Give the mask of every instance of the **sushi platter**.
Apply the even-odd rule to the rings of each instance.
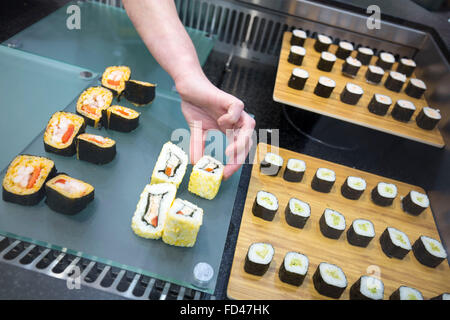
[[[422,107],[430,107],[425,99],[421,88],[425,84],[419,79],[415,79],[415,73],[411,73],[411,78],[397,72],[399,61],[386,68],[391,68],[393,73],[386,69],[382,78],[376,80],[378,66],[375,66],[378,57],[372,55],[369,69],[368,65],[357,66],[358,70],[355,77],[345,76],[342,71],[351,72],[353,62],[348,63],[342,58],[341,47],[334,44],[327,44],[328,52],[318,53],[315,48],[319,42],[311,38],[306,38],[301,46],[291,46],[292,32],[284,33],[273,95],[273,99],[278,102],[352,123],[440,148],[444,147],[445,143],[437,125],[427,131],[416,124],[416,118],[422,115]],[[367,107],[373,102],[375,93],[390,101],[390,110],[410,110],[409,106],[403,107],[402,103],[415,106],[414,115],[407,114],[407,118],[397,112],[387,112],[387,108],[381,116]],[[354,49],[349,57],[356,58],[358,52]],[[376,84],[367,82],[366,77],[371,80],[380,83]],[[397,101],[402,106],[398,108]],[[380,61],[377,65],[383,65]],[[292,70],[298,67],[296,71]]]
[[[367,282],[367,276],[381,280],[384,285],[384,299],[389,299],[402,286],[418,289],[426,300],[450,290],[450,270],[446,260],[434,267],[424,265],[416,250],[422,236],[440,240],[429,202],[419,215],[410,210],[409,201],[413,193],[425,194],[424,190],[419,187],[284,149],[258,143],[248,191],[226,295],[231,299],[329,299],[326,295],[319,293],[316,287],[318,268],[335,268],[334,273],[344,273],[348,284],[345,290],[337,296],[345,301],[351,295],[358,295],[353,284]],[[306,275],[298,286],[279,280],[286,276],[284,259],[295,259],[291,256],[297,254],[296,261],[310,260]],[[413,250],[390,251],[387,238],[389,233],[408,238]],[[308,216],[297,224],[289,218],[292,198],[308,210]],[[355,236],[355,227],[359,224],[370,225],[374,233],[363,245],[360,237]],[[272,257],[265,269],[252,261],[251,252],[259,250]],[[327,230],[324,221],[328,214],[341,221],[345,219],[342,230],[336,234],[336,230]],[[295,159],[305,168],[298,179],[285,167],[289,159]],[[277,157],[272,163],[280,164],[278,171],[269,172],[266,154],[275,153],[283,159],[279,162]],[[276,205],[258,211],[257,199],[272,196]],[[382,188],[387,190],[396,189],[396,196],[387,203],[381,202],[386,198],[376,193]],[[360,184],[364,181],[365,188],[357,194],[354,189],[348,190],[343,186]],[[331,172],[336,176],[330,190],[327,179],[317,179],[318,175],[326,178]]]

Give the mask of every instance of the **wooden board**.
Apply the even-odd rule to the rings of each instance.
[[[437,127],[430,131],[419,128],[415,121],[415,116],[419,113],[423,106],[429,106],[424,97],[420,99],[412,98],[405,94],[403,90],[406,86],[399,93],[388,90],[383,86],[389,72],[386,72],[380,84],[374,85],[366,82],[365,77],[367,66],[362,66],[354,79],[342,75],[341,71],[344,60],[337,59],[331,72],[325,72],[316,68],[321,55],[313,49],[315,39],[307,38],[305,42],[306,55],[301,66],[297,66],[287,61],[290,50],[291,32],[284,32],[282,45],[273,96],[274,101],[303,109],[377,130],[441,148],[445,145],[442,135]],[[413,102],[417,109],[411,120],[407,123],[394,120],[390,114],[390,110],[398,99],[404,99]],[[375,93],[383,94],[391,97],[393,103],[387,115],[383,116],[375,115],[369,112],[367,106]],[[353,106],[340,102],[340,94],[348,81],[363,87],[364,93],[357,105]],[[310,76],[303,91],[290,88],[287,84],[294,67],[299,67],[308,71]],[[314,94],[314,89],[320,76],[327,76],[336,81],[336,87],[329,98],[323,98]],[[338,45],[331,44],[329,51],[335,54]],[[377,57],[373,56],[370,64],[375,64]],[[353,50],[352,57],[356,57],[357,52]],[[396,69],[397,62],[392,69]]]
[[[402,211],[400,198],[412,190],[424,192],[421,188],[408,184],[283,149],[279,148],[279,153],[284,159],[284,165],[276,178],[259,174],[259,163],[269,149],[267,145],[260,143],[257,149],[230,276],[227,293],[230,299],[329,299],[316,291],[311,278],[320,262],[334,263],[342,268],[348,280],[348,286],[340,299],[349,299],[349,288],[362,275],[377,275],[385,284],[385,300],[401,285],[411,286],[421,291],[426,300],[445,292],[450,292],[450,271],[447,261],[443,261],[439,266],[433,269],[420,264],[411,251],[403,260],[387,257],[382,251],[379,241],[380,236],[387,226],[392,226],[406,233],[412,245],[419,236],[424,235],[440,240],[430,207],[418,216],[410,215]],[[325,208],[330,208],[342,213],[346,218],[346,231],[354,219],[361,218],[370,220],[374,224],[376,235],[366,249],[350,245],[347,240],[345,231],[337,241],[324,237],[320,231],[318,222]],[[278,270],[287,251],[298,251],[308,256],[310,264],[308,272],[303,284],[299,288],[279,281]],[[249,246],[252,242],[268,242],[274,246],[275,255],[266,274],[261,277],[248,274],[244,270],[244,262]],[[252,215],[252,207],[256,194],[260,189],[273,193],[279,200],[279,209],[273,221],[269,222]],[[284,210],[291,196],[309,203],[311,210],[311,216],[302,230],[289,226],[285,220]],[[381,207],[373,204],[370,198],[370,191],[381,181],[393,183],[398,187],[398,195],[391,207]],[[310,186],[312,178],[319,167],[324,167],[334,170],[336,174],[336,182],[329,195],[315,191]],[[340,188],[348,175],[359,176],[367,181],[367,189],[359,200],[348,200],[341,195]],[[305,174],[300,184],[288,182],[281,178],[288,158],[296,158],[304,160],[307,166]]]

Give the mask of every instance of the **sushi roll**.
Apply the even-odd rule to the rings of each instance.
[[[162,236],[167,215],[168,212],[175,198],[176,192],[177,191],[175,185],[168,183],[159,183],[161,184],[147,185],[142,192],[133,217],[131,226],[133,231],[140,237],[152,239],[158,239]]]
[[[102,111],[106,109],[110,106],[113,99],[113,93],[109,90],[105,88],[101,87],[90,87],[81,94],[77,101],[76,112],[84,118],[86,122],[86,124],[95,128],[99,128],[101,124]]]
[[[366,189],[366,182],[363,178],[351,176],[348,176],[345,181],[341,187],[341,193],[345,198],[353,200],[358,200]]]
[[[279,277],[282,282],[292,285],[296,286],[300,286],[303,282],[306,276],[309,266],[309,259],[304,255],[300,253],[296,252],[287,252],[279,269]]]
[[[119,99],[126,86],[126,82],[130,79],[131,71],[129,67],[125,66],[111,66],[106,68],[102,76],[102,86],[109,89],[116,95],[117,95]]]
[[[355,219],[347,231],[347,239],[350,244],[355,246],[362,247],[367,247],[372,239],[375,237],[375,231],[373,223],[371,221],[363,219]]]
[[[121,132],[130,132],[136,129],[139,125],[139,121],[140,113],[133,110],[132,109],[117,105],[113,105],[105,110],[103,110],[102,123],[105,128]]]
[[[126,86],[124,92],[125,98],[136,106],[141,106],[149,104],[155,99],[156,84],[135,80],[130,80],[126,82]]]
[[[347,57],[342,67],[342,74],[349,77],[354,78],[355,78],[362,65],[360,61],[350,56],[348,57]]]
[[[22,205],[29,206],[36,205],[42,200],[45,195],[45,189],[44,185],[47,180],[53,177],[56,173],[56,168],[54,162],[48,158],[30,155],[17,155],[9,165],[2,183],[2,196],[4,201],[10,202]]]
[[[394,199],[396,198],[397,194],[397,189],[396,185],[383,182],[379,182],[376,187],[373,188],[371,194],[371,198],[374,203],[380,206],[388,206],[392,205]]]
[[[55,211],[63,214],[72,215],[76,214],[83,210],[90,202],[94,200],[94,187],[87,183],[64,174],[59,174],[45,183],[45,187],[47,196],[45,201],[49,208]]]
[[[378,115],[383,116],[387,114],[389,108],[392,104],[392,99],[388,96],[376,93],[372,98],[368,106],[368,110],[372,113]]]
[[[77,149],[77,159],[90,162],[96,164],[105,164],[111,162],[115,158],[116,152],[116,142],[112,139],[92,134],[82,133],[77,138],[76,151]]]
[[[277,176],[282,166],[284,161],[282,157],[277,154],[269,152],[268,152],[263,159],[260,164],[260,170],[261,174],[272,176]]]
[[[365,76],[367,82],[373,84],[379,84],[381,81],[385,73],[385,71],[380,67],[373,65],[369,65],[366,73]]]
[[[314,94],[324,98],[329,98],[331,94],[336,86],[336,82],[328,77],[322,76],[319,79],[314,91]]]
[[[338,47],[336,51],[336,57],[343,60],[347,59],[351,54],[354,49],[353,44],[349,42],[345,41],[340,41],[338,45]]]
[[[442,245],[439,241],[429,237],[425,236],[420,236],[415,242],[412,247],[413,254],[420,263],[426,266],[433,268],[437,267],[441,262],[447,259],[447,253]]]
[[[411,76],[414,71],[416,67],[416,64],[414,60],[405,58],[401,58],[398,64],[396,71],[400,73],[404,74],[408,77],[412,77]]]
[[[418,290],[410,287],[404,286],[400,286],[398,289],[393,292],[389,298],[391,300],[424,300],[423,297],[422,293]]]
[[[290,43],[292,45],[299,46],[303,46],[307,37],[307,36],[306,32],[300,29],[295,29],[292,31],[292,35]]]
[[[411,245],[408,236],[403,232],[392,227],[387,227],[382,234],[379,239],[380,244],[383,252],[390,258],[395,257],[393,258],[402,259],[408,254],[411,249]]]
[[[441,119],[441,115],[439,110],[428,107],[423,107],[421,111],[419,113],[416,118],[416,122],[419,127],[426,130],[433,130]]]
[[[333,54],[329,52],[325,51],[324,50],[321,54],[319,61],[317,65],[317,69],[322,70],[320,71],[330,72],[332,69],[336,60],[336,56]]]
[[[317,191],[325,193],[329,193],[331,190],[335,182],[336,178],[335,172],[332,170],[325,168],[318,168],[312,180],[311,185],[312,189],[316,190]]]
[[[374,54],[373,50],[367,47],[360,47],[359,49],[358,47],[356,59],[360,61],[363,65],[369,65]]]
[[[63,156],[73,156],[76,152],[76,138],[79,134],[84,133],[86,125],[84,118],[73,113],[60,111],[53,114],[47,125],[43,138],[45,151],[54,153]]]
[[[221,162],[214,158],[209,156],[203,156],[194,166],[191,173],[188,186],[188,190],[192,193],[197,195],[205,199],[211,200],[215,198],[219,190],[223,176],[224,166]]]
[[[335,265],[323,262],[321,262],[315,272],[313,276],[313,283],[315,288],[319,293],[328,297],[337,299],[341,297],[347,286],[347,279],[344,273],[341,268]]]
[[[163,146],[156,163],[151,177],[151,184],[164,183],[172,183],[178,188],[181,183],[186,172],[187,167],[188,163],[188,156],[181,148],[174,144],[169,141],[163,145]]]
[[[267,221],[272,221],[277,213],[279,207],[278,200],[275,195],[265,191],[260,190],[257,194],[254,202],[252,208],[252,212],[254,216],[261,218]]]
[[[415,98],[420,99],[426,90],[427,88],[425,84],[422,80],[414,78],[411,78],[407,85],[405,89],[405,93],[409,96]]]
[[[319,226],[322,233],[325,237],[332,239],[338,239],[344,231],[346,227],[346,223],[345,218],[342,214],[336,211],[327,208],[324,211],[319,221]]]
[[[288,203],[285,210],[285,217],[286,221],[290,226],[298,228],[303,228],[310,216],[310,207],[308,203],[299,200],[295,198],[291,198]]]
[[[342,92],[341,93],[340,97],[341,101],[347,104],[354,105],[356,105],[362,96],[364,92],[364,90],[359,86],[355,84],[351,83],[347,83]]]
[[[403,74],[394,71],[390,71],[384,85],[387,89],[399,93],[406,81],[406,76]]]
[[[384,296],[384,286],[383,282],[379,279],[371,276],[362,276],[350,287],[350,300],[382,300]]]
[[[405,100],[399,99],[395,104],[391,112],[392,117],[396,120],[403,122],[409,122],[416,109],[415,105],[411,102],[407,100]]]
[[[264,275],[267,271],[273,258],[274,254],[274,249],[272,245],[268,243],[252,243],[249,248],[246,257],[244,267],[245,272],[253,275],[260,276]]]
[[[332,42],[332,39],[329,37],[325,35],[319,34],[315,42],[314,47],[315,50],[320,53],[324,51],[327,51]]]
[[[429,207],[429,199],[426,194],[424,194],[411,190],[402,200],[402,206],[404,211],[413,215],[418,215],[424,211],[425,209]]]
[[[288,160],[283,176],[284,180],[291,182],[300,182],[303,178],[306,168],[306,163],[302,160],[292,158]]]
[[[303,47],[299,46],[291,46],[290,51],[288,58],[288,62],[296,65],[301,66],[305,55],[306,55],[306,51]]]
[[[288,86],[291,88],[298,90],[303,90],[307,81],[309,77],[309,73],[305,70],[300,68],[293,68],[291,76],[288,82]]]
[[[177,198],[174,202],[167,215],[162,237],[162,241],[167,244],[177,246],[186,247],[190,247],[194,246],[203,220],[203,210],[197,206],[185,200]]]
[[[443,293],[430,299],[431,300],[450,300],[450,293]]]
[[[390,53],[386,52],[381,52],[376,63],[376,65],[380,67],[385,70],[390,70],[395,62],[396,60],[394,56]]]

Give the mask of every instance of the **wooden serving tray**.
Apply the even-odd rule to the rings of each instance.
[[[411,190],[425,192],[421,188],[398,181],[386,178],[284,149],[277,149],[284,160],[284,164],[277,177],[263,176],[259,171],[259,163],[270,149],[268,145],[260,143],[257,149],[230,276],[228,285],[227,296],[232,299],[330,299],[316,292],[311,278],[321,261],[339,265],[347,276],[348,286],[340,299],[349,299],[350,286],[362,275],[375,275],[383,281],[385,287],[384,300],[388,298],[401,285],[410,286],[420,290],[426,300],[445,292],[450,292],[450,270],[447,261],[443,261],[437,268],[430,268],[423,265],[415,258],[411,250],[403,260],[387,257],[381,249],[379,238],[386,227],[392,226],[406,233],[412,245],[419,236],[424,235],[440,240],[430,207],[418,216],[412,216],[402,210],[400,197],[404,196]],[[279,268],[287,251],[297,251],[309,257],[309,269],[302,285],[297,287],[281,282],[278,276]],[[272,244],[275,250],[275,255],[266,274],[260,277],[249,274],[244,271],[244,264],[249,245],[254,242],[267,242]],[[374,225],[376,236],[365,249],[351,245],[347,242],[346,232],[353,220],[358,218],[369,219]],[[319,228],[319,220],[325,208],[331,208],[343,214],[346,220],[346,230],[337,241],[323,236]],[[273,221],[266,221],[253,215],[252,207],[256,194],[260,189],[273,193],[279,200],[279,209]],[[309,203],[312,213],[303,230],[289,226],[286,222],[284,211],[291,196]],[[371,189],[380,181],[394,183],[398,189],[398,195],[391,207],[381,207],[374,204],[370,198]],[[311,188],[311,181],[318,167],[324,167],[334,170],[336,174],[336,181],[330,193],[326,194],[315,191]],[[359,200],[348,200],[341,195],[340,188],[348,175],[363,177],[367,183],[367,188]],[[282,177],[288,158],[296,158],[304,160],[307,167],[301,183],[286,182]]]
[[[344,60],[337,59],[331,72],[325,72],[317,69],[317,64],[321,55],[313,49],[315,39],[307,38],[304,45],[306,54],[300,67],[287,62],[290,49],[291,32],[284,32],[282,45],[273,96],[274,101],[310,111],[359,125],[441,148],[445,145],[443,138],[437,127],[430,131],[422,129],[415,123],[415,118],[422,108],[429,105],[423,96],[420,100],[406,95],[403,91],[409,80],[408,78],[401,92],[397,93],[384,88],[384,84],[389,72],[386,71],[382,81],[377,85],[366,83],[365,76],[368,66],[362,66],[355,79],[342,75],[341,71]],[[393,119],[390,112],[398,99],[404,99],[413,102],[417,109],[411,120],[407,124]],[[383,94],[391,97],[393,103],[386,116],[380,116],[370,113],[367,106],[375,93]],[[364,93],[356,106],[350,105],[340,102],[340,94],[348,81],[363,87]],[[296,66],[309,72],[309,77],[303,90],[295,90],[287,86],[292,71]],[[336,86],[329,98],[323,98],[314,94],[314,90],[320,76],[326,76],[336,81]],[[330,53],[335,53],[338,46],[333,44],[329,48]],[[378,58],[374,56],[370,64],[374,64]],[[357,51],[352,51],[352,57],[356,57]],[[396,70],[397,62],[392,69]]]

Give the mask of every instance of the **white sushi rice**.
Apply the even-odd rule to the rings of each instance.
[[[250,247],[248,252],[248,256],[249,260],[255,263],[267,265],[268,264],[272,261],[274,254],[274,250],[273,246],[267,243],[253,243]]]
[[[280,155],[273,153],[270,152],[266,154],[264,158],[265,161],[273,165],[280,166],[280,167],[282,166],[284,161],[282,157]]]
[[[391,240],[393,244],[397,246],[407,250],[411,250],[411,245],[408,236],[404,233],[403,232],[392,227],[388,227],[388,232]]]
[[[400,300],[423,300],[423,297],[420,291],[416,289],[409,287],[405,286],[401,286],[399,289]]]
[[[366,181],[362,178],[353,176],[349,176],[347,179],[347,183],[349,187],[355,190],[361,191],[366,189]]]
[[[306,32],[300,29],[294,29],[292,33],[293,33],[294,36],[299,38],[306,39],[307,37],[307,36]]]
[[[425,236],[421,236],[420,239],[423,243],[427,251],[432,255],[439,258],[447,258],[447,254],[445,250],[440,242],[432,238]]]
[[[353,51],[354,49],[353,44],[349,43],[351,42],[344,41],[340,41],[339,44],[340,47],[346,50]]]
[[[335,55],[329,52],[323,51],[321,54],[321,58],[324,60],[331,62],[337,61],[335,60],[337,59]]]
[[[306,163],[302,160],[298,159],[290,158],[287,163],[287,168],[292,171],[299,172],[304,172],[306,169]]]
[[[401,58],[400,60],[402,64],[407,65],[405,66],[416,67],[416,64],[414,60],[405,58]]]
[[[156,163],[152,175],[152,179],[156,179],[158,182],[161,181],[172,183],[179,185],[184,177],[187,168],[188,160],[188,156],[181,148],[174,144],[169,141],[164,144]],[[166,167],[172,163],[179,164],[176,170],[172,176],[166,176],[165,171]]]
[[[412,202],[421,207],[426,208],[429,206],[429,199],[426,194],[421,193],[416,191],[412,191],[411,190],[410,195]]]
[[[316,175],[319,179],[324,180],[331,182],[332,182],[336,180],[336,176],[334,171],[326,168],[318,168],[316,174]]]
[[[291,198],[289,201],[289,208],[292,214],[304,217],[309,217],[310,215],[310,207],[307,203],[295,198]]]
[[[307,273],[309,265],[309,259],[304,255],[297,252],[287,252],[285,257],[284,260],[284,266],[287,271],[290,272],[302,275],[304,275]]]
[[[375,94],[375,98],[377,102],[383,104],[387,105],[391,105],[392,103],[392,99],[388,96],[380,94]]]
[[[379,182],[377,186],[377,190],[379,195],[385,198],[395,198],[397,195],[397,187],[393,184],[386,183],[382,182]]]
[[[441,118],[440,110],[431,108],[429,107],[424,107],[423,110],[426,116],[433,119],[440,120]]]
[[[361,87],[355,84],[351,83],[347,83],[346,86],[346,90],[350,92],[351,93],[358,95],[362,95],[364,91],[363,90]]]
[[[321,277],[327,284],[332,285],[336,287],[345,288],[347,285],[347,280],[345,275],[341,268],[335,265],[323,262],[319,264],[319,269]]]
[[[416,109],[415,105],[411,102],[407,100],[403,100],[401,99],[397,101],[398,105],[403,108],[412,110],[416,110]]]
[[[279,206],[278,204],[278,200],[275,195],[272,194],[268,192],[262,190],[257,193],[257,197],[256,197],[258,205],[270,210],[277,210]]]
[[[169,215],[176,215],[178,219],[182,220],[189,221],[197,225],[201,225],[203,221],[203,210],[197,206],[185,200],[177,198],[173,203],[169,211]],[[189,214],[185,214],[185,212],[188,213]],[[182,214],[178,213],[181,212]]]
[[[304,56],[306,53],[306,49],[304,47],[293,45],[292,47],[291,45],[290,51],[295,54]]]
[[[347,56],[346,62],[350,65],[357,67],[361,67],[362,65],[362,64],[359,60],[354,58],[350,56],[348,58]]]
[[[327,77],[323,76],[321,76],[318,81],[321,85],[329,87],[333,87],[334,88],[336,86],[336,82],[333,80]]]
[[[338,230],[345,230],[346,226],[345,217],[340,213],[334,210],[330,209],[327,208],[324,212],[326,224],[332,228]]]
[[[321,35],[318,35],[318,40],[322,43],[327,44],[331,44],[332,42],[331,38],[327,36],[323,35],[319,34]]]
[[[358,51],[364,54],[369,55],[373,55],[374,53],[372,49],[370,48],[365,47],[362,47],[358,48]]]
[[[380,55],[380,58],[384,61],[388,63],[394,63],[395,61],[395,57],[391,54],[386,52],[382,52]]]
[[[307,79],[309,77],[309,73],[305,70],[300,68],[294,68],[292,72],[292,76],[293,75],[300,78]]]
[[[395,71],[390,71],[390,77],[398,81],[405,82],[406,80],[406,75],[403,74]]]
[[[371,299],[375,300],[379,300],[383,299],[384,293],[384,286],[383,282],[379,279],[374,277],[368,276],[363,276],[361,277],[360,286],[360,292],[365,296]]]
[[[362,236],[371,237],[373,238],[375,236],[375,232],[373,224],[371,221],[363,219],[357,219],[352,222],[353,229],[357,234]]]
[[[410,80],[411,84],[418,88],[426,90],[427,89],[426,85],[422,80],[414,78],[411,78]]]
[[[368,67],[370,71],[370,72],[382,75],[384,75],[385,71],[380,67],[373,65],[369,65],[369,67]]]

